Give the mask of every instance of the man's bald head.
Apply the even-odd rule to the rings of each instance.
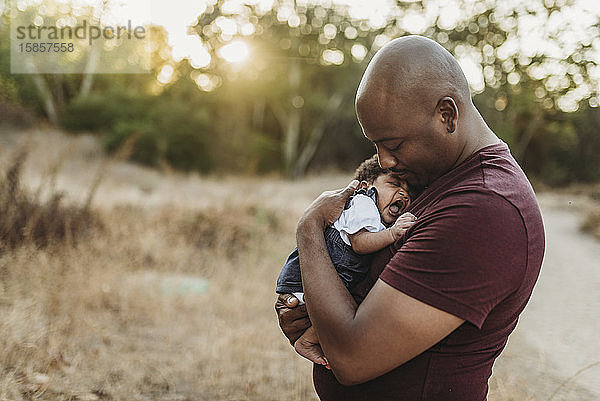
[[[467,81],[456,59],[440,45],[429,39],[418,36],[407,36],[392,41],[382,48],[371,61],[363,77],[357,92],[356,105],[357,116],[366,137],[376,145],[381,167],[400,173],[413,188],[426,186],[439,177],[456,166],[476,150],[498,140],[482,118],[472,102]]]
[[[362,102],[369,102],[372,108],[378,103],[389,104],[390,101],[405,104],[433,111],[439,99],[445,96],[452,97],[460,109],[472,103],[468,83],[460,66],[454,57],[445,49],[437,43],[427,38],[419,36],[406,36],[391,41],[378,52],[371,61],[364,74],[358,89],[356,100],[357,106]]]

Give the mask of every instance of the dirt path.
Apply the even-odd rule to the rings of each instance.
[[[578,208],[584,200],[563,195],[548,195],[539,196],[546,230],[546,251],[542,272],[530,302],[509,342],[508,346],[496,364],[494,377],[504,377],[503,382],[497,379],[494,383],[500,396],[503,390],[520,386],[529,395],[541,400],[559,400],[596,401],[600,399],[600,244],[591,237],[581,233],[578,228],[583,217]]]

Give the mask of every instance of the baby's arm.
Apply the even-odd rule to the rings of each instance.
[[[394,225],[386,229],[376,232],[370,232],[364,228],[357,232],[348,236],[353,249],[357,254],[367,254],[375,252],[393,243],[401,237],[406,231],[416,220],[415,216],[410,213],[403,213],[397,220]]]

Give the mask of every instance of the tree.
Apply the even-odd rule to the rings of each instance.
[[[49,33],[51,28],[57,29],[62,42],[69,42],[73,51],[36,51],[25,54],[23,59],[17,57],[20,53],[14,49],[12,57],[16,59],[13,64],[19,66],[25,75],[20,79],[35,87],[39,101],[44,113],[51,124],[59,126],[64,108],[74,99],[87,96],[91,91],[97,76],[96,72],[98,67],[103,65],[105,69],[117,62],[124,61],[123,65],[130,65],[133,59],[146,55],[145,42],[137,40],[113,40],[110,49],[104,46],[103,35],[92,42],[91,26],[102,26],[102,17],[110,13],[114,2],[103,0],[98,6],[69,2],[46,0],[42,7],[30,5],[13,15],[15,26],[21,24],[26,27],[39,25],[47,38],[45,43],[39,30],[33,33],[33,44],[41,46],[48,42],[57,43]],[[8,39],[8,30],[3,28],[2,34]],[[9,20],[6,8],[2,19]],[[156,28],[149,26],[149,30],[157,32]],[[115,66],[113,72],[121,71]],[[89,32],[82,28],[91,27]],[[84,40],[79,36],[83,31]],[[27,32],[31,35],[31,30],[20,31]],[[129,57],[123,61],[123,55]],[[71,75],[71,71],[80,72]],[[83,29],[78,34],[77,29]],[[161,43],[155,39],[154,43]],[[13,6],[17,7],[16,1]]]
[[[598,82],[591,75],[596,65],[591,38],[565,46],[562,34],[575,28],[559,24],[547,31],[542,39],[563,50],[561,56],[525,47],[520,38],[523,30],[531,30],[531,25],[557,19],[571,4],[559,5],[552,1],[523,1],[506,4],[458,0],[449,6],[459,10],[456,20],[448,20],[436,1],[397,2],[385,19],[375,26],[365,19],[350,17],[349,8],[333,4],[329,9],[313,3],[279,0],[270,9],[260,9],[259,5],[243,4],[231,9],[231,2],[218,1],[200,16],[193,30],[201,39],[205,50],[212,57],[200,69],[226,85],[239,78],[256,80],[253,93],[234,92],[247,99],[238,99],[238,108],[246,108],[254,116],[270,112],[276,117],[282,134],[281,147],[283,169],[287,176],[298,177],[304,174],[329,125],[342,108],[350,108],[360,75],[371,56],[390,39],[410,33],[417,33],[430,37],[443,45],[461,61],[479,71],[482,79],[471,86],[475,94],[481,94],[477,102],[490,112],[506,110],[502,133],[512,146],[517,158],[524,160],[531,143],[545,132],[542,128],[549,115],[561,110],[573,111],[581,101],[597,99]],[[239,51],[243,51],[242,41],[252,42],[253,61],[242,66],[236,66],[226,61],[225,51],[239,45]],[[597,37],[599,24],[588,21],[582,32],[590,38]],[[263,117],[252,119],[252,129],[260,129]],[[243,131],[246,124],[241,123],[237,131]],[[240,103],[254,103],[251,108]]]
[[[398,1],[376,17],[356,16],[351,7],[308,0],[277,0],[264,9],[260,6],[265,2],[216,0],[206,8],[189,32],[197,38],[196,55],[182,61],[171,60],[165,31],[158,29],[152,34],[154,51],[152,74],[147,76],[124,75],[96,76],[85,84],[81,76],[42,76],[57,110],[82,103],[80,93],[90,92],[87,110],[93,114],[102,99],[125,95],[128,104],[105,111],[127,120],[139,108],[141,128],[152,131],[143,106],[151,103],[175,111],[179,108],[204,117],[192,124],[203,129],[183,129],[194,119],[178,121],[178,129],[188,135],[201,131],[211,155],[218,155],[210,165],[228,171],[259,172],[277,170],[292,178],[300,177],[308,170],[327,165],[348,168],[374,151],[361,134],[354,112],[353,102],[356,89],[365,66],[375,52],[391,39],[408,34],[420,34],[434,39],[454,54],[467,72],[476,104],[493,129],[511,146],[512,151],[526,169],[556,182],[563,182],[572,174],[554,161],[558,156],[579,162],[577,177],[595,160],[589,155],[600,151],[593,132],[580,132],[597,120],[599,66],[598,54],[600,27],[598,12],[591,10],[576,21],[566,19],[577,3],[567,0],[532,0],[498,1],[452,0],[442,3],[434,0]],[[28,76],[12,76],[0,73],[0,82],[14,98],[40,92]],[[163,150],[168,132],[154,132],[151,142],[154,148]],[[37,96],[31,104],[42,109],[44,96]],[[539,38],[533,46],[523,39],[532,36]]]
[[[348,7],[334,5],[328,9],[316,4],[280,1],[267,10],[262,10],[259,5],[245,4],[234,10],[227,9],[229,2],[219,1],[214,6],[210,6],[199,18],[193,30],[201,39],[207,52],[211,55],[211,62],[200,69],[218,76],[221,81],[232,84],[236,77],[259,81],[253,87],[256,91],[248,95],[237,92],[237,96],[249,96],[245,99],[237,99],[242,103],[251,103],[253,129],[261,130],[267,112],[276,118],[282,136],[281,149],[284,174],[295,179],[304,174],[318,147],[327,129],[333,126],[342,108],[352,108],[356,86],[365,62],[374,51],[383,44],[382,35],[386,27],[372,27],[367,20],[352,18],[348,13]],[[243,40],[252,41],[253,61],[243,66],[236,66],[226,60],[228,47],[241,46]]]

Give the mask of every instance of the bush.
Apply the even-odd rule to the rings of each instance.
[[[278,170],[281,166],[280,147],[276,139],[269,135],[257,132],[250,132],[248,161],[247,163],[249,171],[257,173],[264,173]]]
[[[177,219],[170,219],[166,223],[172,226],[176,234],[181,236],[189,243],[200,249],[208,249],[212,252],[222,252],[230,257],[242,255],[262,241],[267,233],[278,232],[281,228],[281,216],[274,211],[258,205],[247,204],[249,205],[236,205],[234,214],[231,210],[231,206],[223,208],[222,205],[199,211]]]
[[[200,135],[187,132],[175,132],[166,134],[166,146],[165,159],[169,165],[182,170],[195,170],[205,173],[211,170],[212,166],[212,162],[208,155],[206,141]]]
[[[143,164],[153,166],[165,162],[175,168],[183,170],[196,170],[204,173],[210,171],[213,166],[206,135],[209,119],[208,113],[198,105],[182,99],[146,96],[128,97],[120,93],[94,94],[74,100],[67,108],[62,121],[65,128],[73,131],[88,130],[105,133],[104,140],[105,149],[109,152],[115,152],[126,139],[134,135],[137,139],[130,159]]]
[[[0,121],[0,125],[7,125],[12,127],[24,129],[33,127],[36,123],[36,118],[33,112],[25,107],[17,103],[9,102],[5,101],[0,98],[0,115],[2,115],[2,121]]]
[[[129,137],[136,136],[135,144],[130,156],[130,159],[139,163],[152,166],[156,165],[160,158],[161,149],[160,142],[160,137],[155,129],[150,122],[134,121],[129,122],[119,121],[115,125],[111,131],[104,137],[104,145],[106,150],[111,153],[117,151]]]
[[[134,118],[118,119],[105,137],[105,148],[110,152],[115,152],[128,137],[135,135],[137,140],[130,158],[137,162],[152,166],[164,161],[174,168],[182,170],[194,170],[205,173],[211,170],[213,165],[210,157],[208,142],[205,136],[207,116],[200,111],[194,110],[193,106],[185,105],[176,101],[162,101],[158,99],[152,104],[144,108],[144,112]]]
[[[600,240],[600,205],[596,205],[595,207],[587,211],[584,221],[581,223],[580,228],[582,231],[590,234],[594,236]]]
[[[74,99],[65,109],[62,119],[62,124],[65,129],[72,131],[80,131],[84,130],[95,131],[107,129],[111,127],[121,116],[122,112],[118,101],[111,100],[101,94],[91,94],[91,95]]]
[[[160,155],[169,165],[182,170],[195,170],[205,173],[211,170],[214,165],[210,156],[209,143],[207,136],[208,128],[210,119],[207,112],[199,106],[192,103],[173,99],[160,99],[149,109],[156,128],[156,140],[165,141],[159,144],[159,148],[165,151]]]
[[[58,243],[74,243],[93,228],[100,226],[99,219],[88,209],[81,207],[62,205],[62,194],[54,193],[45,203],[25,192],[20,185],[20,177],[23,164],[26,158],[26,151],[18,153],[4,177],[0,178],[0,228],[0,251],[7,249],[13,249],[26,244],[31,243],[39,247],[45,247]]]

